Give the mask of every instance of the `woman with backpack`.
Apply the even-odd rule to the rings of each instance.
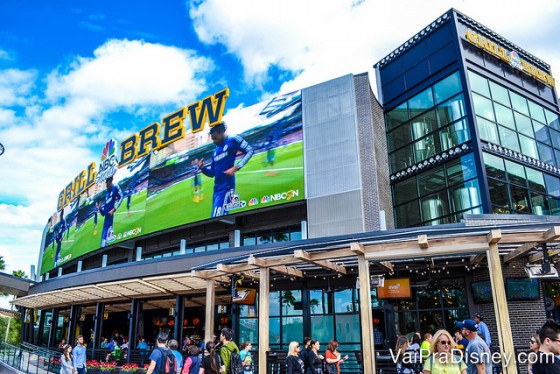
[[[424,374],[467,374],[467,367],[464,361],[459,357],[453,354],[455,346],[454,340],[449,332],[445,330],[439,330],[433,336],[430,350],[431,354],[429,358],[427,358],[424,364]]]
[[[245,341],[241,346],[240,357],[243,364],[243,373],[246,374],[253,374],[253,360],[252,355],[250,351],[252,347],[252,345],[249,341]]]
[[[219,352],[215,348],[215,343],[212,341],[210,341],[205,344],[207,355],[204,357],[200,366],[200,371],[199,369],[200,374],[220,374],[222,367],[225,371]]]
[[[406,335],[402,335],[397,338],[395,347],[396,357],[397,374],[415,374],[415,371],[411,361],[412,361],[411,352],[409,349],[409,341]]]
[[[199,356],[200,351],[198,347],[194,344],[187,347],[187,357],[184,361],[182,374],[199,374],[201,364],[201,360]]]

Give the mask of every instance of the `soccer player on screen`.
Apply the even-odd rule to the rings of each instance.
[[[198,167],[199,161],[200,160],[196,159],[190,164],[193,165],[194,170],[193,183],[193,202],[198,203],[205,198],[202,189],[202,183],[200,175],[200,168]]]
[[[61,210],[60,215],[60,220],[58,228],[55,235],[55,239],[57,247],[56,250],[55,259],[54,264],[55,262],[55,266],[57,266],[57,264],[60,260],[60,254],[62,241],[64,236],[64,232],[66,231],[66,221],[64,217],[64,210]]]
[[[230,137],[226,135],[226,124],[222,122],[210,129],[210,135],[216,147],[213,151],[212,156],[212,165],[205,167],[203,158],[199,161],[198,165],[202,173],[207,176],[215,178],[214,187],[212,218],[222,216],[228,214],[227,204],[231,202],[232,194],[235,190],[235,173],[248,163],[254,152],[253,148],[242,138],[239,135]],[[244,154],[243,158],[235,165],[236,156],[239,151]]]
[[[104,247],[114,240],[113,224],[114,222],[114,214],[120,205],[123,199],[122,191],[118,185],[113,185],[113,177],[108,177],[106,183],[107,191],[104,204],[99,207],[99,213],[105,217],[103,227],[101,238],[101,247]]]

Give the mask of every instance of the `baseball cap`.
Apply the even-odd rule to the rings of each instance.
[[[226,122],[222,122],[216,125],[211,127],[209,132],[212,134],[216,132],[225,132],[227,128],[227,127],[225,123]]]
[[[480,313],[476,313],[473,318],[478,318],[482,320],[484,319],[483,315]]]
[[[478,325],[475,321],[471,319],[467,319],[462,322],[457,322],[456,326],[461,329],[464,328],[470,331],[474,331],[474,332],[478,331]]]

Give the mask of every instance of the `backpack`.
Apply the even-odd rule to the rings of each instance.
[[[159,350],[162,356],[159,365],[156,365],[157,374],[175,374],[177,365],[176,357],[170,349],[163,349],[158,347],[157,349]]]
[[[225,346],[222,347],[226,349],[231,353],[230,358],[230,362],[228,374],[243,374],[244,372],[243,364],[240,355],[238,351],[233,351],[228,348]]]

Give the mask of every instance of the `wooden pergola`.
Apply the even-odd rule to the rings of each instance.
[[[543,255],[539,248],[544,243],[550,243],[549,256],[557,256],[560,252],[555,246],[560,237],[560,227],[550,223],[511,226],[421,228],[362,234],[351,237],[342,237],[287,243],[248,255],[225,259],[179,274],[170,274],[113,282],[85,285],[74,288],[29,295],[17,299],[12,303],[29,308],[46,309],[62,305],[111,301],[115,302],[139,298],[170,296],[181,294],[206,293],[205,341],[211,340],[214,330],[214,316],[217,290],[221,283],[230,282],[232,275],[239,275],[259,281],[258,325],[259,333],[259,373],[266,373],[266,353],[269,349],[269,295],[271,272],[284,274],[292,278],[304,278],[318,271],[325,271],[343,275],[350,274],[349,267],[356,268],[359,281],[360,315],[364,374],[374,374],[376,370],[372,312],[370,301],[370,264],[374,264],[391,273],[398,262],[420,259],[463,258],[473,265],[478,264],[486,257],[492,289],[501,357],[515,357],[500,256],[507,262],[525,255],[529,262],[541,262]],[[504,373],[517,373],[516,361],[502,362]]]

